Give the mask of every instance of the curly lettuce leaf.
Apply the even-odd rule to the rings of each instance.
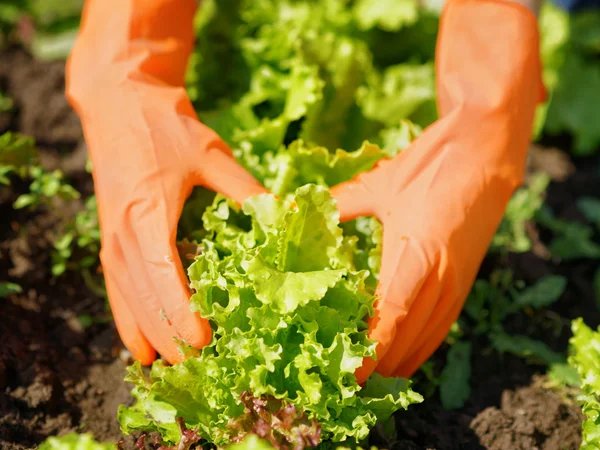
[[[229,445],[227,448],[230,450],[273,450],[274,448],[267,440],[261,439],[255,434],[248,434],[246,438],[239,442],[234,444]]]
[[[100,443],[94,440],[91,434],[81,434],[71,433],[60,437],[52,437],[47,439],[40,445],[39,450],[117,450],[117,445],[113,443]]]
[[[375,5],[369,0],[350,5],[346,0],[325,0],[321,2],[278,0],[228,0],[222,4],[209,0],[200,7],[197,23],[198,41],[188,73],[187,87],[203,121],[217,131],[232,147],[236,155],[257,178],[264,179],[265,154],[286,149],[291,142],[300,139],[310,146],[321,146],[331,150],[339,148],[358,148],[366,140],[377,141],[384,130],[400,126],[400,120],[416,118],[421,126],[429,123],[436,117],[432,66],[428,63],[424,66],[408,51],[392,64],[381,66],[374,64],[373,58],[381,49],[377,33],[403,34],[406,28],[414,42],[427,41],[432,50],[435,39],[431,39],[432,23],[420,26],[421,13],[415,0],[405,0],[394,4],[392,9]],[[223,57],[228,52],[232,57]]]
[[[366,142],[357,150],[350,152],[341,149],[331,152],[326,148],[321,146],[311,146],[300,140],[291,144],[287,149],[266,155],[267,164],[263,180],[264,184],[272,192],[280,196],[293,192],[299,187],[306,184],[317,184],[325,187],[329,187],[351,179],[360,173],[371,169],[376,162],[388,156],[379,146]]]
[[[586,325],[581,318],[573,320],[571,326],[573,335],[570,341],[572,353],[568,361],[571,366],[576,368],[581,382],[582,393],[579,397],[579,402],[587,419],[583,422],[583,438],[581,446],[581,450],[590,450],[600,448],[600,400],[599,396],[600,388],[600,329],[595,331]]]
[[[404,26],[414,24],[418,19],[418,4],[413,0],[359,0],[355,2],[354,9],[355,20],[361,30],[368,30],[377,27],[383,30],[392,32],[398,30]]]
[[[412,64],[405,63],[388,67],[382,74],[374,73],[369,83],[358,92],[358,102],[367,118],[380,122],[387,126],[393,126],[410,117],[420,108],[429,103],[435,104],[435,92],[433,64]]]
[[[240,397],[248,391],[257,398],[268,396],[289,403],[320,424],[323,438],[336,442],[365,438],[375,423],[423,399],[410,389],[411,381],[373,376],[363,389],[356,382],[354,373],[365,357],[375,357],[375,343],[367,337],[367,318],[373,314],[374,293],[365,283],[369,272],[357,269],[350,255],[358,240],[344,236],[334,202],[326,188],[314,185],[304,185],[288,201],[267,194],[248,199],[241,209],[219,195],[203,217],[208,234],[202,241],[204,250],[187,270],[194,293],[191,307],[211,322],[214,332],[213,343],[182,363],[170,367],[159,361],[154,363],[149,376],[145,376],[139,364],[130,367],[128,380],[135,385],[133,395],[137,401],[132,407],[120,407],[119,418],[123,431],[129,433],[136,430],[159,431],[167,442],[177,442],[180,436],[177,418],[182,417],[187,427],[221,447],[232,440],[232,431],[228,425],[246,411]]]

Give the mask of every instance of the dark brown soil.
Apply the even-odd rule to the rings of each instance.
[[[50,257],[52,233],[63,215],[69,216],[73,211],[65,205],[59,206],[49,214],[13,210],[11,205],[18,194],[27,188],[17,182],[15,188],[0,204],[0,280],[10,279],[23,287],[23,293],[3,300],[0,318],[0,448],[4,450],[33,449],[46,437],[71,431],[90,431],[101,440],[116,439],[119,435],[116,413],[119,404],[130,402],[129,389],[123,381],[126,364],[118,356],[122,349],[113,325],[96,324],[84,329],[78,317],[87,315],[100,322],[109,323],[103,300],[90,292],[78,276],[72,275],[56,280],[50,274]],[[64,71],[62,63],[42,64],[34,62],[24,51],[13,49],[3,54],[0,60],[0,85],[15,101],[17,110],[0,118],[1,133],[7,130],[20,131],[35,138],[42,151],[42,163],[48,168],[60,167],[73,177],[75,186],[84,193],[91,193],[92,182],[85,172],[85,149],[77,116],[73,113],[64,98]]]
[[[47,437],[72,431],[91,431],[98,440],[118,440],[120,436],[116,415],[118,405],[130,401],[129,388],[123,381],[126,363],[121,360],[122,348],[102,299],[91,293],[77,274],[55,280],[51,275],[49,257],[53,230],[61,215],[73,213],[60,207],[47,214],[13,211],[11,203],[27,186],[17,184],[9,198],[0,198],[0,280],[11,280],[23,286],[25,292],[2,300],[0,319],[0,448],[6,450],[33,449]],[[396,442],[377,442],[384,446],[400,449],[578,449],[580,442],[581,413],[563,393],[543,388],[536,374],[544,370],[511,356],[500,357],[488,351],[485,341],[473,343],[472,394],[465,407],[458,411],[445,411],[435,397],[396,416]],[[11,49],[0,56],[0,88],[14,99],[17,108],[13,113],[0,115],[0,132],[8,130],[20,131],[36,138],[43,153],[43,163],[49,167],[61,167],[71,176],[75,187],[88,195],[92,189],[91,178],[84,172],[85,150],[78,121],[64,99],[63,63],[36,63],[23,50]],[[524,315],[511,318],[510,331],[541,336],[554,350],[565,351],[569,335],[568,320],[583,314],[592,327],[600,323],[591,280],[595,265],[587,261],[560,265],[544,257],[543,230],[535,252],[503,258],[489,256],[481,270],[483,275],[499,265],[512,268],[519,279],[531,282],[546,274],[561,273],[569,278],[568,290],[553,310],[561,316],[558,332],[554,334],[540,326],[533,327],[531,318]],[[531,163],[549,172],[556,179],[549,190],[548,201],[560,217],[581,219],[573,201],[583,195],[594,195],[600,185],[597,159],[573,163],[563,152],[554,151],[533,157]],[[97,322],[85,329],[78,318],[83,315],[91,316]],[[443,346],[433,358],[444,361],[446,350]]]
[[[0,61],[0,86],[4,91],[8,92],[17,105],[19,111],[10,125],[15,129],[27,135],[35,136],[40,145],[59,150],[63,147],[68,148],[81,139],[82,133],[78,119],[65,100],[64,91],[64,64],[40,64],[32,63],[30,57],[18,48],[13,48],[4,52]]]

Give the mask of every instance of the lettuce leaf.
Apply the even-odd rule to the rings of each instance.
[[[535,127],[535,136],[538,137],[542,131],[551,135],[570,134],[574,140],[573,152],[578,155],[589,155],[596,151],[600,142],[600,130],[595,114],[595,106],[600,100],[600,49],[597,30],[600,26],[600,13],[596,11],[581,11],[570,13],[546,1],[540,15],[541,54],[543,65],[543,80],[549,93],[549,101],[539,107]]]
[[[359,149],[365,140],[378,143],[384,130],[401,126],[401,121],[415,119],[419,125],[429,125],[436,117],[433,69],[430,62],[436,38],[431,39],[431,30],[435,30],[435,21],[421,27],[421,11],[416,0],[405,0],[383,7],[370,0],[350,3],[346,0],[301,1],[279,0],[229,0],[222,2],[208,0],[200,6],[197,22],[197,44],[188,73],[187,88],[199,111],[200,118],[219,133],[233,149],[238,158],[261,181],[270,157],[286,151],[292,141],[301,140],[306,147],[318,146],[334,151],[339,148]],[[401,58],[383,66],[375,63],[376,54],[381,51],[380,35],[381,33],[406,34],[420,44],[415,52],[427,45],[427,63],[413,53],[400,51]]]
[[[113,443],[100,443],[94,440],[90,434],[81,434],[72,433],[59,437],[53,437],[49,438],[40,445],[39,450],[117,450],[117,445]]]
[[[419,16],[417,3],[411,0],[359,0],[355,2],[354,11],[356,21],[360,29],[367,30],[377,27],[383,30],[392,32],[398,30],[404,26],[413,24],[417,21]]]
[[[230,450],[273,450],[274,448],[267,440],[261,439],[255,434],[248,434],[246,438],[239,442],[226,447]]]
[[[369,273],[356,267],[352,253],[359,239],[344,235],[335,203],[326,188],[311,184],[298,188],[289,199],[279,199],[267,194],[248,199],[241,208],[219,195],[203,216],[207,233],[202,243],[204,250],[187,270],[194,293],[191,307],[210,320],[214,330],[213,343],[183,363],[168,367],[161,361],[156,361],[147,377],[138,363],[130,367],[128,380],[135,385],[133,395],[137,401],[132,407],[121,407],[118,418],[125,433],[137,430],[159,431],[168,442],[177,442],[181,434],[176,419],[182,417],[187,427],[196,430],[209,441],[221,446],[231,441],[233,431],[228,425],[246,411],[241,399],[247,391],[257,398],[267,397],[285,401],[319,423],[323,438],[337,442],[349,439],[363,440],[376,423],[387,418],[395,411],[422,401],[422,397],[411,389],[410,381],[372,376],[363,389],[356,382],[354,373],[365,357],[375,357],[375,343],[367,338],[366,320],[373,312],[374,292],[365,282]]]
[[[572,353],[568,361],[571,366],[576,368],[581,382],[582,393],[579,397],[579,402],[587,419],[583,422],[583,439],[580,449],[589,450],[600,448],[600,400],[599,396],[600,388],[600,329],[594,331],[585,324],[582,319],[578,318],[573,321],[571,325],[573,335],[570,341]]]
[[[600,63],[590,61],[585,56],[570,52],[560,71],[560,81],[555,90],[549,106],[546,125],[547,132],[558,135],[562,132],[570,132],[574,137],[574,151],[579,154],[589,154],[594,153],[600,141],[600,130],[596,113],[596,106],[600,101]],[[600,26],[600,18],[597,25]]]

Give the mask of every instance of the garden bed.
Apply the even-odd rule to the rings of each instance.
[[[24,292],[3,299],[0,317],[0,448],[7,450],[34,449],[47,437],[72,431],[93,433],[96,439],[117,441],[122,438],[116,416],[118,405],[131,403],[130,386],[123,381],[127,361],[103,298],[93,293],[80,274],[69,272],[58,279],[50,273],[53,230],[64,218],[65,208],[31,212],[12,209],[12,202],[27,189],[27,183],[15,183],[12,189],[0,199],[0,272],[22,287]],[[526,359],[491,351],[486,338],[466,333],[464,339],[472,343],[471,393],[463,408],[448,411],[442,407],[437,393],[395,415],[396,431],[392,434],[373,430],[372,443],[383,448],[416,449],[578,449],[580,444],[582,414],[569,389],[549,387],[545,367],[528,363]],[[46,169],[62,168],[73,186],[85,196],[92,193],[91,178],[85,169],[85,148],[78,120],[64,99],[64,63],[38,62],[18,47],[11,47],[0,54],[0,89],[14,100],[13,112],[0,113],[0,131],[18,131],[35,138]],[[520,254],[489,255],[483,265],[478,278],[486,279],[498,268],[511,269],[516,279],[532,284],[545,275],[560,274],[568,278],[567,288],[559,300],[539,314],[524,310],[512,315],[504,324],[507,331],[537,338],[557,352],[565,353],[571,333],[569,320],[582,316],[588,325],[595,327],[600,323],[593,283],[597,260],[590,259],[559,263],[547,256],[546,245],[550,238],[549,230],[532,225],[529,230],[534,242],[533,251]],[[569,164],[568,140],[547,143],[562,149],[535,153],[532,169],[549,173],[554,179],[548,188],[546,201],[559,219],[585,220],[575,205],[580,197],[598,195],[600,175],[597,157],[579,158]],[[446,344],[433,356],[433,361],[445,362],[447,349]],[[423,373],[416,376],[415,391],[427,384]],[[69,204],[69,214],[74,214],[84,203],[80,200]],[[128,437],[126,447],[133,448],[133,438]]]

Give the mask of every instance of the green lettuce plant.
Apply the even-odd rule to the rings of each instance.
[[[133,394],[137,401],[132,407],[120,407],[119,419],[124,431],[159,431],[167,442],[177,442],[182,434],[176,420],[181,417],[188,428],[198,431],[203,438],[220,446],[228,444],[240,431],[239,418],[248,411],[242,399],[246,395],[266,401],[277,399],[296,408],[318,427],[320,438],[337,442],[348,439],[363,440],[376,423],[387,418],[395,411],[421,401],[423,397],[411,390],[409,380],[373,375],[363,388],[357,384],[354,373],[365,357],[375,357],[375,343],[367,337],[367,319],[373,312],[374,294],[365,283],[369,272],[357,269],[355,262],[357,236],[345,236],[338,222],[339,213],[327,189],[314,185],[301,186],[288,201],[264,194],[247,200],[242,208],[218,195],[203,216],[204,228],[208,233],[201,243],[202,250],[187,270],[194,292],[191,308],[210,320],[214,331],[213,343],[182,363],[169,367],[160,360],[154,363],[148,376],[137,363],[130,367],[127,380],[135,385]]]
[[[595,331],[585,324],[582,319],[578,318],[571,323],[573,335],[570,341],[572,353],[569,359],[569,364],[577,369],[580,381],[581,393],[579,400],[586,419],[583,424],[583,438],[581,446],[581,450],[591,450],[600,448],[600,329]]]

